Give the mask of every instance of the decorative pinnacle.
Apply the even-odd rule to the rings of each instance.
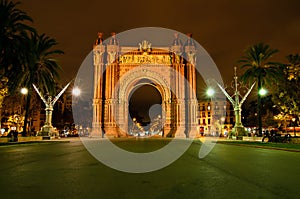
[[[235,91],[238,92],[238,85],[237,78],[238,80],[237,73],[237,68],[235,65],[234,69],[234,73],[235,85]]]
[[[237,67],[235,65],[234,70],[234,78],[237,79]]]

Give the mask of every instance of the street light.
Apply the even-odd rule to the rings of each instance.
[[[244,135],[245,131],[245,129],[242,123],[242,119],[241,114],[242,108],[241,110],[242,104],[243,104],[253,88],[255,84],[254,82],[250,88],[248,88],[244,87],[238,80],[237,71],[237,67],[234,67],[234,81],[232,87],[234,89],[234,93],[233,96],[230,96],[223,87],[219,84],[217,84],[220,89],[227,98],[231,103],[234,109],[235,121],[234,129],[234,133],[238,136]],[[246,88],[246,92],[244,96],[242,96],[239,90],[241,90],[242,87]]]
[[[24,94],[24,96],[28,94],[28,89],[26,87],[22,87],[20,91],[23,96]],[[27,125],[26,120],[27,120],[26,115],[28,113],[25,113],[24,120],[23,132],[26,132]],[[27,100],[25,96],[25,110],[27,108],[27,106],[26,108]],[[19,121],[17,121],[17,131],[19,127]]]
[[[212,88],[208,88],[206,92],[206,95],[210,98],[212,98],[214,96],[215,92],[216,91]],[[210,103],[207,108],[208,111],[211,111],[211,108]],[[211,134],[211,130],[210,126],[208,126],[208,130],[209,134]],[[210,122],[213,123],[213,121]],[[210,125],[209,122],[208,125]]]
[[[137,121],[135,117],[131,120],[133,121],[131,129],[131,132],[129,133],[134,134],[135,133]]]
[[[74,89],[73,87],[72,94],[75,96],[79,96],[81,94],[81,90],[77,87],[75,87]]]
[[[296,119],[297,118],[292,118],[292,120],[294,128],[294,137],[296,137],[295,123]]]
[[[261,96],[265,96],[266,95],[268,91],[266,89],[262,88],[259,90],[259,95]]]
[[[24,87],[25,88],[21,88],[20,92],[22,93],[20,94],[27,95],[28,93],[28,89]]]
[[[207,96],[212,97],[215,93],[214,89],[210,88],[208,88],[208,90],[206,92]]]
[[[61,93],[57,94],[52,100],[52,96],[48,96],[48,97],[46,100],[45,98],[34,84],[33,83],[33,87],[40,97],[44,103],[46,108],[45,107],[46,116],[45,123],[40,132],[42,135],[43,136],[49,137],[50,136],[57,135],[57,132],[52,125],[52,114],[54,105],[60,97],[65,91],[67,89],[71,82],[70,82],[59,92]]]
[[[261,87],[258,92],[258,97],[259,95],[258,100],[258,126],[259,134],[262,134],[262,105],[261,105],[262,103],[261,98],[266,95],[268,91],[265,89]]]
[[[224,133],[223,128],[224,130],[225,124],[225,117],[223,117],[225,116],[221,117],[221,132],[222,136]],[[224,134],[224,136],[225,136],[225,135]]]

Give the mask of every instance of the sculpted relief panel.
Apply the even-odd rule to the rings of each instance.
[[[171,56],[169,55],[155,55],[149,54],[151,55],[145,54],[147,55],[141,54],[143,55],[129,54],[125,54],[127,55],[122,55],[119,59],[119,64],[139,64],[137,65],[144,64],[161,64],[170,65],[171,63]]]

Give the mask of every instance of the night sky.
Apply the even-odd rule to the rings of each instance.
[[[75,77],[78,69],[86,55],[91,51],[98,31],[104,32],[104,39],[110,36],[110,32],[119,32],[134,28],[152,26],[173,29],[183,33],[192,32],[193,36],[208,52],[214,60],[222,74],[225,82],[231,81],[233,74],[232,67],[236,65],[244,50],[247,46],[261,42],[268,43],[271,47],[279,49],[280,53],[274,57],[274,61],[284,61],[285,56],[292,53],[299,53],[300,39],[300,1],[296,0],[235,0],[205,0],[188,0],[184,1],[174,0],[167,1],[159,0],[144,1],[138,0],[127,1],[79,0],[21,0],[21,8],[34,19],[34,25],[40,33],[46,33],[57,40],[59,44],[58,48],[65,51],[65,55],[59,57],[63,70],[61,78],[63,84]]]

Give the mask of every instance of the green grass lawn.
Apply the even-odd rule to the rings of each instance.
[[[224,144],[241,145],[246,146],[257,147],[261,147],[273,149],[285,149],[299,151],[300,153],[300,144],[282,143],[275,143],[269,142],[265,143],[261,142],[241,141],[219,141],[216,143]]]
[[[117,146],[125,150],[132,152],[141,153],[145,153],[155,151],[167,145],[172,139],[166,138],[168,139],[162,138],[131,138],[127,139],[112,139],[111,141]],[[284,149],[288,150],[299,151],[300,153],[300,144],[282,143],[274,143],[270,142],[266,143],[261,142],[241,141],[222,141],[220,140],[216,143],[223,144],[227,144],[243,146],[256,147],[260,147],[272,149]],[[194,143],[201,144],[200,140],[195,140]]]

